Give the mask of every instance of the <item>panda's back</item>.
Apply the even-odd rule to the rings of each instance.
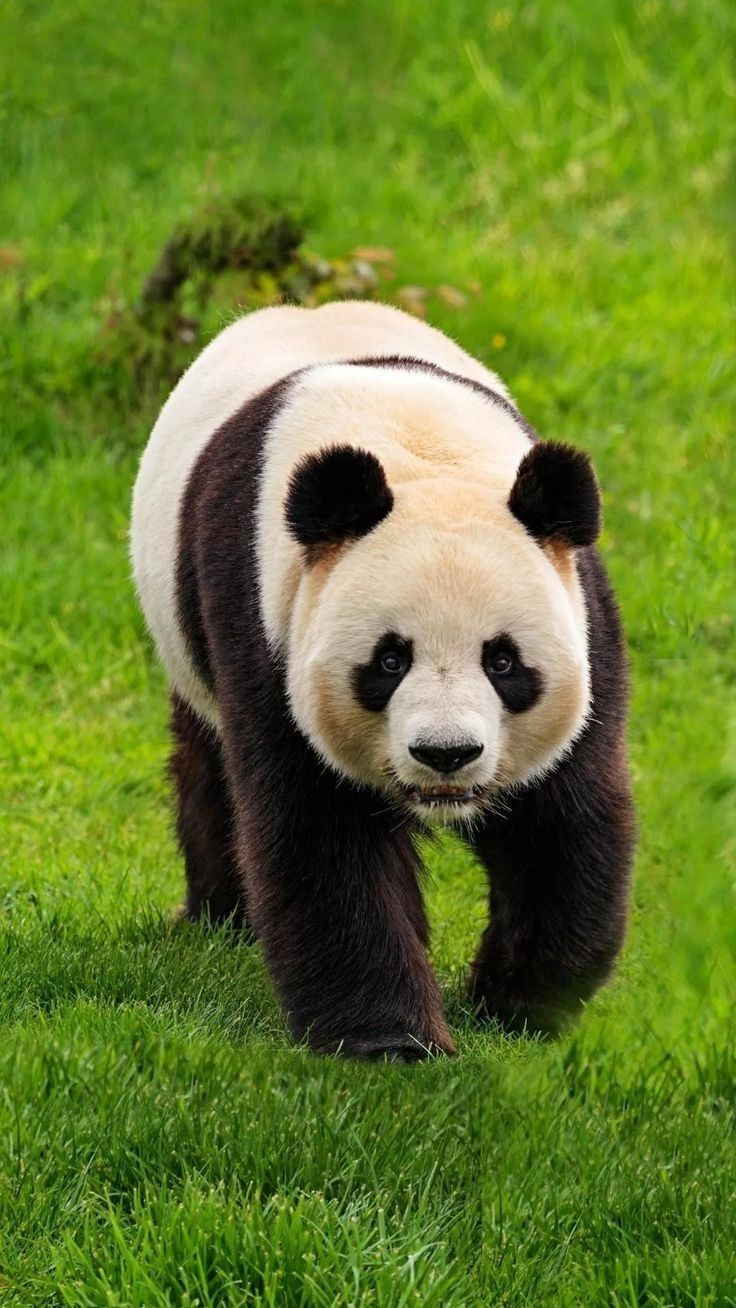
[[[303,367],[328,362],[393,355],[420,359],[487,386],[506,398],[507,393],[500,379],[439,330],[395,308],[372,302],[340,301],[313,309],[285,306],[265,309],[242,317],[220,333],[195,360],[167,400],[152,433],[143,461],[151,465],[158,453],[180,451],[183,458],[190,456],[192,443],[200,448],[227,418],[254,395],[281,378]]]

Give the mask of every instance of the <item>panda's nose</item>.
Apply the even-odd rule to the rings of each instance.
[[[456,771],[479,757],[483,751],[483,745],[466,742],[460,742],[447,746],[440,747],[420,744],[409,746],[409,751],[413,758],[441,774],[448,774]]]

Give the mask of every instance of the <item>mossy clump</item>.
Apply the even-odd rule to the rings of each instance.
[[[397,285],[393,250],[382,246],[360,246],[344,257],[329,259],[303,248],[304,228],[295,217],[246,199],[227,200],[209,201],[189,222],[178,225],[166,242],[134,302],[111,297],[103,306],[103,321],[90,384],[129,404],[160,402],[204,344],[229,318],[249,310],[285,303],[313,307],[338,298],[380,299],[392,301],[417,316],[426,316],[428,296],[435,294],[445,307],[458,308],[466,303],[467,295],[443,284],[433,292],[423,287]]]
[[[189,222],[180,224],[166,241],[135,302],[116,299],[106,304],[94,365],[96,383],[122,399],[150,398],[172,386],[205,342],[206,337],[232,313],[285,302],[312,306],[335,298],[374,296],[380,277],[370,262],[356,257],[332,261],[302,250],[303,226],[293,216],[244,200],[210,202]]]

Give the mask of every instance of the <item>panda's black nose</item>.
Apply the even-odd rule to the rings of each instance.
[[[419,762],[442,774],[448,774],[456,771],[479,757],[483,751],[483,745],[463,742],[443,747],[418,744],[414,746],[409,746],[409,752]]]

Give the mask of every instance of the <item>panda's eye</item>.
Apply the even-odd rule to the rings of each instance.
[[[500,676],[506,676],[514,669],[514,658],[507,650],[502,650],[495,653],[490,662],[490,671],[493,675]]]
[[[380,664],[383,671],[390,675],[398,675],[404,670],[405,664],[405,657],[400,653],[393,650],[388,650],[381,657]]]

